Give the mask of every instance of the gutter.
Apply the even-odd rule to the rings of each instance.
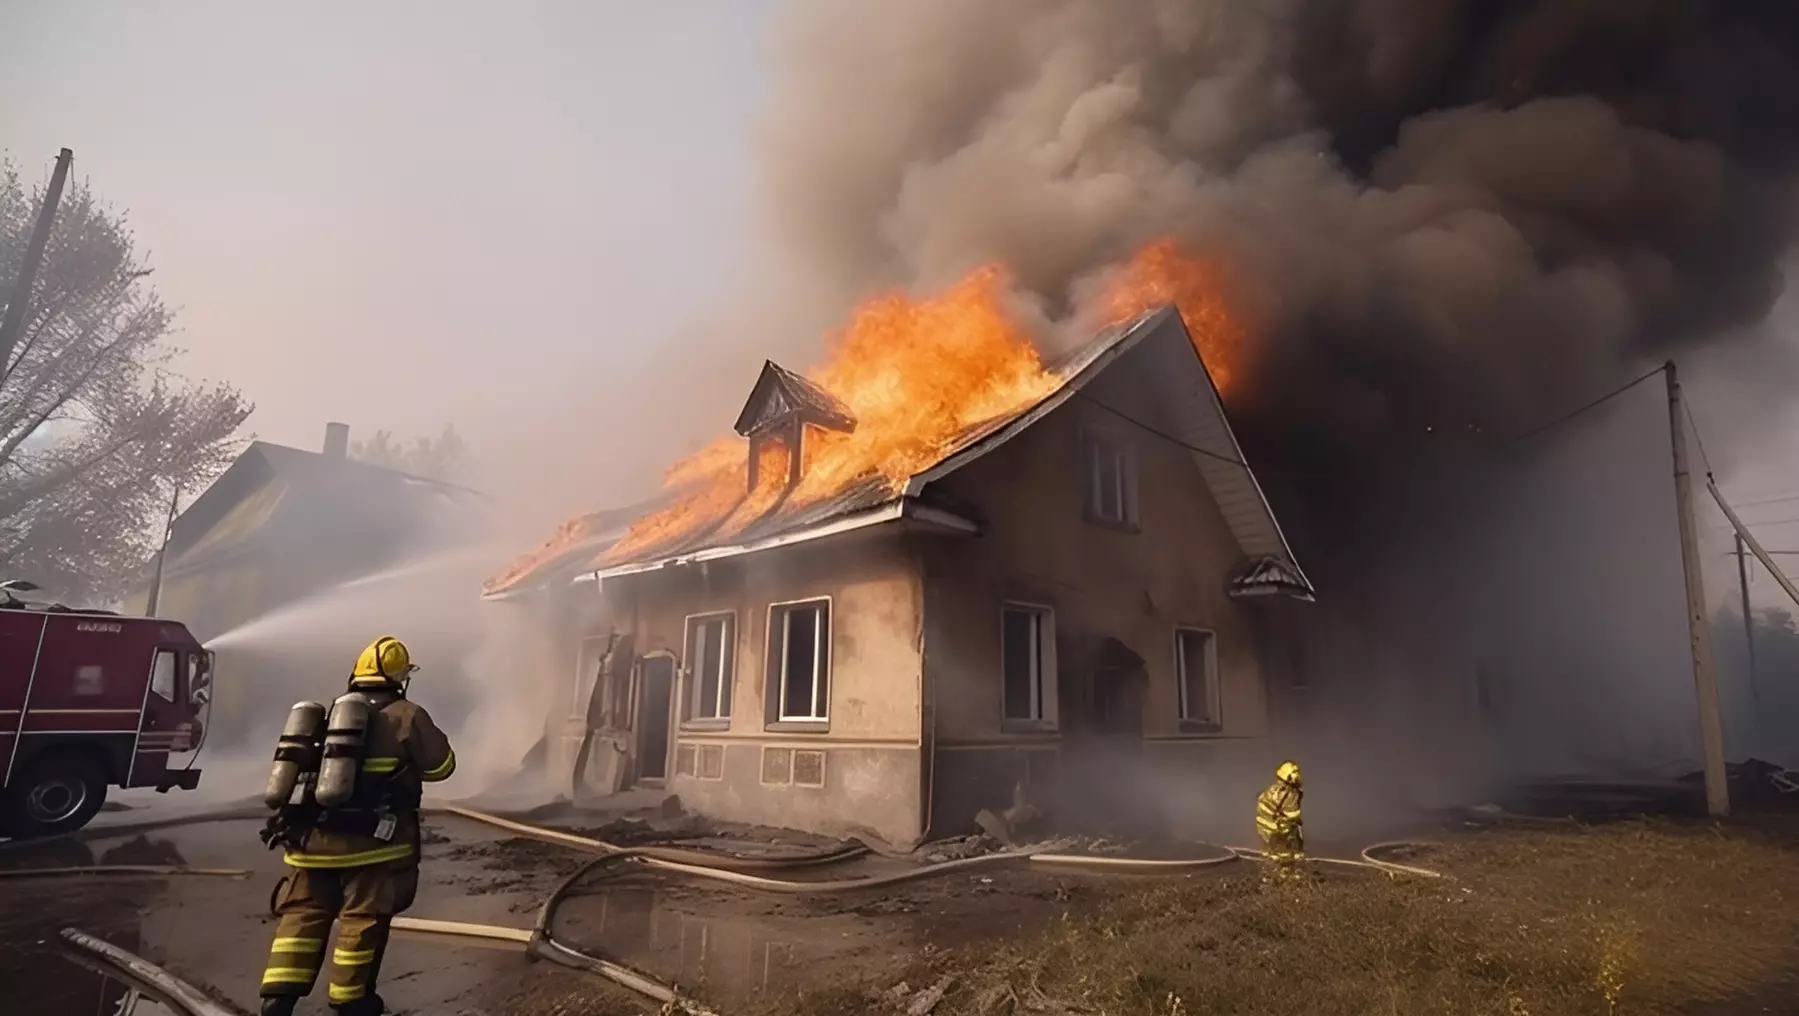
[[[954,513],[922,504],[910,497],[902,496],[876,508],[849,515],[826,524],[738,544],[702,549],[689,553],[595,570],[574,576],[573,583],[598,582],[661,569],[735,557],[751,553],[804,543],[889,522],[909,519],[956,533],[972,535],[981,531],[978,524]]]

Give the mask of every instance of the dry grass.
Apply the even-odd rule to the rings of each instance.
[[[1248,865],[1222,876],[1120,883],[1119,896],[1092,918],[1066,918],[1039,938],[996,944],[980,953],[926,957],[909,980],[915,987],[953,973],[956,985],[935,1009],[938,1016],[1097,1014],[1128,1016],[1399,1014],[1558,1016],[1565,1014],[1670,1014],[1742,996],[1791,975],[1799,958],[1799,836],[1653,822],[1547,832],[1492,832],[1454,838],[1416,862],[1451,873],[1454,880],[1393,879],[1365,871],[1288,885],[1268,885]],[[839,985],[798,998],[769,999],[766,1012],[825,1014],[894,1010],[868,996],[869,985]]]

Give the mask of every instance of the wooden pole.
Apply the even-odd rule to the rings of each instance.
[[[1695,518],[1685,430],[1685,412],[1675,364],[1670,360],[1664,368],[1668,394],[1677,518],[1685,585],[1691,656],[1698,707],[1707,809],[1713,818],[1729,815],[1729,799],[1721,717],[1716,677],[1712,655]]]
[[[145,610],[146,616],[154,617],[158,609],[168,547],[172,537],[172,526],[177,514],[181,488],[177,484],[171,499],[163,537],[158,553]]]
[[[18,276],[9,295],[4,318],[0,320],[0,378],[9,370],[13,353],[23,329],[31,293],[43,257],[72,161],[72,150],[63,147],[59,152],[53,173],[22,259]]]

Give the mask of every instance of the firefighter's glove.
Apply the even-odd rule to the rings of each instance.
[[[259,837],[266,849],[274,850],[286,838],[287,827],[281,815],[276,815],[270,817],[259,832]]]

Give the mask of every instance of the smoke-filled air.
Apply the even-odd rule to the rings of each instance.
[[[680,4],[323,2],[297,16],[268,4],[12,4],[0,34],[0,749],[0,992],[62,1012],[131,1012],[142,994],[183,1013],[605,1012],[634,1001],[681,1014],[1544,1014],[1786,1011],[1799,976],[1799,826],[1799,293],[1799,0],[684,0]]]
[[[1611,381],[1620,365],[1663,356],[1764,317],[1781,291],[1779,264],[1794,223],[1793,163],[1799,132],[1799,14],[1780,4],[1357,0],[1349,3],[1047,0],[887,4],[801,0],[790,5],[762,139],[769,229],[798,279],[840,302],[885,285],[939,288],[990,261],[1007,265],[1020,287],[1059,311],[1077,310],[1090,283],[1165,236],[1191,257],[1221,262],[1229,311],[1253,337],[1211,366],[1231,376],[1231,408],[1259,428],[1324,453],[1374,448],[1429,427],[1503,430],[1565,408]],[[1768,390],[1794,378],[1785,360],[1757,364]]]

